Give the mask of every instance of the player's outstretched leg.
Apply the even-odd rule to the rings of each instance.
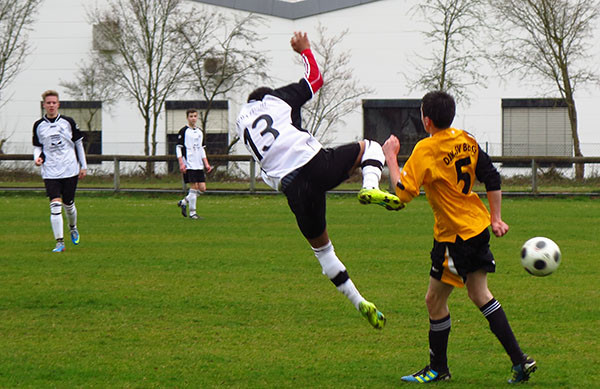
[[[526,356],[525,361],[520,364],[516,365],[512,367],[512,371],[513,377],[507,381],[510,383],[516,383],[528,381],[530,377],[531,373],[535,372],[537,369],[536,361]]]
[[[361,159],[361,166],[363,177],[363,187],[358,194],[358,199],[361,204],[377,204],[384,207],[389,210],[400,210],[405,206],[396,195],[383,191],[379,189],[379,183],[385,161],[385,157],[381,147],[376,141],[364,140],[365,145],[365,149]]]
[[[361,204],[376,204],[384,207],[388,210],[395,210],[397,211],[402,209],[406,206],[400,200],[397,196],[381,190],[377,188],[362,188],[358,194],[358,199]]]
[[[185,201],[186,200],[179,200],[177,204],[181,209],[181,213],[183,217],[187,217],[187,205]]]
[[[451,375],[449,371],[440,372],[433,370],[428,364],[426,367],[419,371],[411,375],[401,377],[401,380],[406,382],[425,383],[450,380],[451,379]]]
[[[375,329],[383,329],[386,323],[386,319],[382,312],[380,312],[374,304],[365,300],[359,304],[359,310],[363,317],[365,317],[369,322]]]

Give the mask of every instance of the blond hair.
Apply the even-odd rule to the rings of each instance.
[[[53,90],[47,90],[43,92],[41,96],[44,102],[46,98],[46,97],[51,96],[56,96],[58,100],[59,99],[59,95],[57,91]]]

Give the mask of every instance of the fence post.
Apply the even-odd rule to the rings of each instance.
[[[114,192],[119,192],[120,190],[120,162],[116,155],[113,157],[114,167],[114,171],[113,175],[114,179]]]
[[[255,192],[256,182],[256,176],[255,178],[256,172],[255,162],[254,158],[250,158],[250,192],[253,193]]]
[[[531,167],[532,169],[532,191],[533,193],[537,193],[538,192],[537,183],[537,164],[535,160],[536,159],[532,159]]]

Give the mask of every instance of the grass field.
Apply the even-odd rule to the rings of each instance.
[[[427,341],[428,321],[424,302],[432,237],[432,214],[424,198],[417,198],[402,212],[388,212],[376,206],[360,206],[353,196],[331,196],[328,202],[329,231],[337,253],[364,296],[376,303],[389,319],[384,331],[374,331],[322,274],[319,264],[297,229],[283,196],[204,196],[199,199],[199,212],[205,220],[182,219],[174,195],[106,195],[79,193],[77,199],[81,244],[75,247],[68,241],[66,253],[53,254],[48,202],[41,193],[0,193],[0,387],[56,388],[85,387],[150,388],[154,387],[233,388],[386,388],[404,386],[399,377],[422,368],[428,360]],[[506,237],[491,240],[498,265],[496,274],[490,276],[489,287],[503,306],[523,349],[538,361],[539,368],[525,388],[598,388],[600,356],[600,262],[600,201],[582,198],[509,199],[504,200],[503,216],[512,228]],[[468,299],[464,290],[456,290],[449,301],[453,324],[448,352],[453,380],[433,386],[448,388],[495,388],[507,386],[511,362],[489,330],[487,322]],[[553,238],[562,248],[563,262],[555,274],[544,278],[531,277],[519,265],[520,244],[536,234]]]

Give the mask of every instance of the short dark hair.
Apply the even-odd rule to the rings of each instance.
[[[454,98],[449,94],[443,91],[431,91],[422,98],[422,111],[424,117],[429,117],[437,128],[444,129],[450,127],[455,115],[456,107]]]
[[[270,94],[274,91],[272,88],[268,87],[259,87],[250,93],[248,97],[247,102],[249,102],[253,100],[262,100],[263,98],[266,94]]]
[[[189,108],[186,112],[186,118],[188,117],[190,113],[197,113],[197,110],[192,108],[190,110]]]

